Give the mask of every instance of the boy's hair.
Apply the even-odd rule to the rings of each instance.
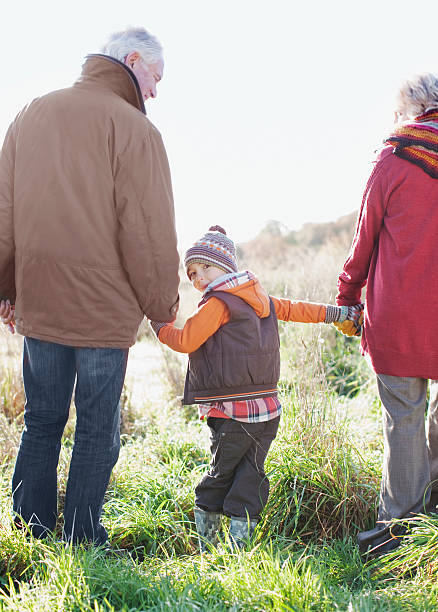
[[[213,265],[226,273],[230,273],[238,271],[235,245],[233,241],[226,236],[226,231],[220,226],[216,225],[209,228],[208,232],[193,244],[193,246],[186,251],[184,262],[186,271],[191,264],[196,263]]]

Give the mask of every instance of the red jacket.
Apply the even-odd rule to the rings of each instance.
[[[337,301],[338,305],[352,305],[360,301],[362,287],[366,284],[366,303],[362,347],[363,352],[369,354],[375,371],[384,374],[438,379],[438,318],[436,312],[438,297],[438,180],[432,178],[417,166],[394,155],[391,147],[386,147],[379,155],[365,191],[350,254],[339,277]]]

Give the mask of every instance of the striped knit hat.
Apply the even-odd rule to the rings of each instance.
[[[184,261],[186,270],[193,263],[205,263],[213,265],[227,273],[237,272],[237,260],[235,246],[232,240],[226,236],[225,230],[221,227],[216,225],[209,228],[207,233],[194,243],[192,247],[187,250]]]

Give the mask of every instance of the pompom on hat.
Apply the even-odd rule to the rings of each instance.
[[[237,264],[236,249],[233,241],[227,237],[226,232],[221,226],[216,225],[209,228],[207,233],[194,243],[192,247],[188,249],[185,255],[184,262],[186,271],[192,263],[208,264],[212,265],[222,270],[226,273],[238,272]]]

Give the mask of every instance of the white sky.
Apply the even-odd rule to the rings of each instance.
[[[0,140],[19,109],[36,96],[71,84],[79,74],[85,54],[98,51],[108,33],[129,25],[143,25],[158,37],[165,48],[165,71],[157,99],[147,103],[148,115],[162,134],[171,164],[180,247],[184,249],[213,224],[221,224],[238,243],[255,236],[268,220],[275,219],[296,230],[305,222],[331,221],[358,208],[374,152],[392,123],[395,94],[401,82],[415,73],[438,70],[437,32],[438,0],[424,0],[419,5],[405,0],[313,0],[128,0],[77,0],[70,2],[48,0],[12,2],[1,0],[0,45],[2,91],[0,98]]]

